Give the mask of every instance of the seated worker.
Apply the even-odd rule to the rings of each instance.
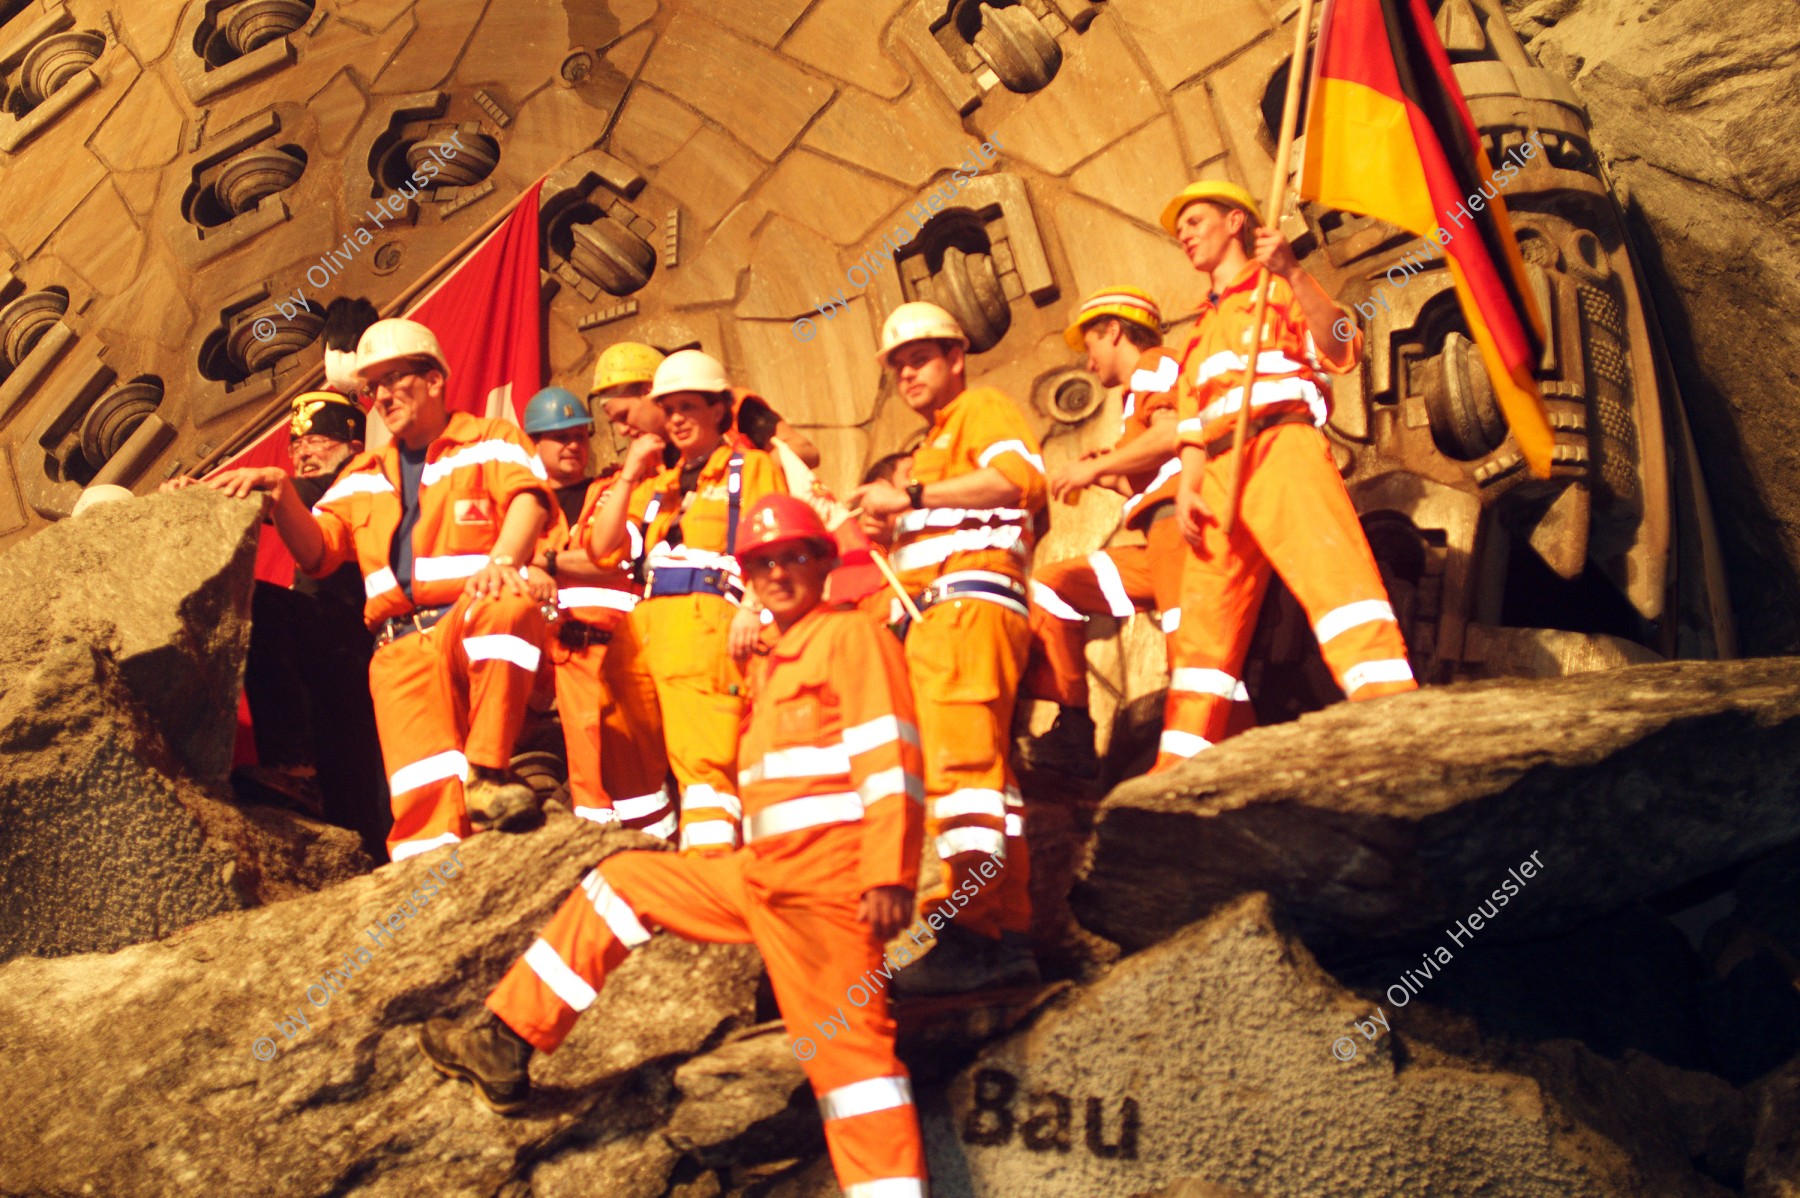
[[[760,634],[759,612],[746,602],[734,552],[742,511],[767,494],[785,489],[770,455],[732,443],[731,388],[720,363],[696,349],[673,354],[658,367],[650,395],[665,416],[667,438],[647,433],[633,442],[616,481],[595,508],[589,522],[588,550],[596,564],[613,565],[638,557],[647,593],[628,618],[653,685],[664,749],[680,788],[680,843],[682,850],[726,851],[738,844],[737,742],[743,707],[743,672],[732,649],[737,642],[746,653]],[[666,444],[678,451],[678,462],[660,469]]]
[[[444,403],[449,367],[432,331],[413,321],[389,318],[367,328],[357,350],[363,388],[395,439],[380,452],[358,455],[309,513],[286,476],[258,488],[274,493],[273,522],[300,568],[318,578],[353,560],[363,575],[365,624],[378,636],[369,676],[395,820],[387,845],[395,861],[465,838],[473,828],[509,827],[536,814],[536,798],[508,769],[540,659],[548,622],[540,605],[554,600],[554,588],[528,582],[525,568],[552,504],[544,469],[517,425],[448,411]]]
[[[602,738],[603,713],[606,707],[605,662],[642,590],[627,569],[597,567],[585,551],[586,524],[596,503],[618,478],[589,479],[593,422],[583,402],[566,389],[548,386],[527,403],[523,429],[536,443],[538,460],[547,473],[556,505],[530,567],[555,586],[560,618],[548,647],[559,715],[565,742],[570,803],[575,815],[598,822],[620,822],[667,838],[675,830],[674,805],[661,788],[666,766],[654,726],[642,745],[612,742],[621,760],[611,761]],[[616,799],[611,787],[623,787]]]
[[[486,1000],[488,1011],[472,1029],[434,1018],[420,1029],[419,1048],[440,1074],[470,1081],[483,1102],[500,1113],[514,1113],[529,1104],[531,1053],[556,1051],[628,953],[663,931],[695,941],[757,944],[788,1032],[797,1039],[829,1018],[842,1028],[803,1063],[815,1093],[838,1182],[847,1195],[924,1198],[925,1162],[908,1072],[894,1055],[895,1028],[882,987],[861,1006],[844,998],[883,963],[885,944],[909,919],[922,837],[920,761],[913,703],[899,643],[856,610],[821,603],[824,579],[836,563],[833,540],[810,507],[791,497],[771,494],[753,505],[744,517],[737,560],[774,621],[749,672],[752,702],[740,749],[745,844],[725,857],[687,857],[662,852],[626,851],[607,857],[586,877]]]
[[[1244,662],[1272,569],[1278,572],[1309,617],[1326,663],[1350,700],[1363,700],[1417,688],[1403,638],[1362,526],[1321,430],[1330,413],[1327,373],[1348,373],[1359,359],[1361,334],[1299,262],[1284,235],[1263,223],[1255,201],[1242,187],[1221,180],[1192,183],[1165,206],[1161,223],[1212,287],[1182,361],[1177,397],[1181,469],[1177,494],[1178,524],[1191,550],[1184,555],[1181,614],[1171,645],[1172,679],[1156,770],[1165,771],[1247,724],[1232,712]],[[1259,281],[1270,279],[1264,333],[1252,392],[1236,525],[1228,537],[1219,522],[1230,497],[1227,476],[1238,414],[1244,402],[1246,363]]]

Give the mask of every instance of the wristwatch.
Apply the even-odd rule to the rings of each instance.
[[[914,509],[923,509],[925,505],[923,500],[924,482],[914,481],[905,488],[910,507]]]
[[[557,551],[548,549],[545,553],[545,562],[544,569],[547,574],[553,578],[557,576]]]

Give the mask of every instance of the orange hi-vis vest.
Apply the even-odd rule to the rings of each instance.
[[[751,703],[739,745],[738,778],[745,850],[766,861],[832,851],[844,859],[829,874],[856,878],[859,891],[881,886],[915,887],[924,833],[923,759],[913,697],[900,642],[863,613],[851,607],[819,605],[782,634],[767,629],[763,641],[774,645],[753,660],[747,678]],[[860,838],[822,835],[821,830],[848,825],[860,828]]]
[[[549,510],[556,507],[534,448],[515,424],[455,412],[442,434],[428,446],[418,494],[419,517],[413,532],[414,568],[410,603],[394,575],[389,558],[392,541],[403,517],[398,442],[354,458],[312,509],[326,547],[313,575],[321,578],[353,557],[363,575],[366,597],[364,621],[372,630],[391,617],[456,603],[468,578],[486,566],[511,502],[522,493],[536,492]]]
[[[615,568],[601,581],[566,583],[558,578],[558,606],[563,615],[606,630],[614,630],[639,600],[642,589],[626,568]],[[575,525],[572,529],[560,504],[552,504],[553,520],[540,539],[538,549],[563,554],[580,554],[584,556],[589,524],[600,500],[615,482],[616,476],[594,480],[588,488]]]
[[[1242,401],[1242,386],[1252,331],[1256,289],[1264,268],[1250,261],[1239,276],[1201,308],[1198,325],[1183,354],[1177,395],[1178,433],[1181,445],[1204,446],[1232,433]],[[1251,412],[1252,419],[1291,414],[1310,416],[1315,425],[1323,426],[1330,413],[1330,391],[1323,372],[1346,373],[1355,367],[1361,350],[1361,330],[1354,335],[1346,360],[1334,363],[1321,358],[1302,308],[1288,282],[1271,274]]]
[[[631,498],[627,531],[630,554],[646,559],[646,586],[653,590],[657,570],[719,570],[727,577],[733,599],[742,594],[742,582],[731,541],[732,486],[737,486],[736,505],[740,513],[748,511],[755,502],[768,493],[786,493],[782,474],[767,453],[725,441],[714,450],[701,471],[695,489],[684,499],[680,491],[680,462],[638,485]],[[682,530],[679,543],[671,546],[667,540],[678,519]]]
[[[1124,402],[1124,426],[1116,448],[1123,448],[1148,432],[1153,416],[1162,411],[1174,412],[1177,405],[1175,389],[1180,377],[1180,361],[1165,348],[1158,346],[1144,350],[1128,382]],[[1156,466],[1128,476],[1133,492],[1124,505],[1122,519],[1124,526],[1130,528],[1140,527],[1139,517],[1146,517],[1161,500],[1174,500],[1180,471],[1179,453],[1171,452],[1168,458]]]
[[[916,592],[952,574],[992,574],[1023,585],[1035,542],[1036,523],[1045,507],[1047,490],[1040,444],[1012,400],[995,388],[983,387],[966,390],[939,411],[912,459],[911,475],[914,482],[929,484],[994,467],[1022,491],[1018,507],[909,509],[898,514],[890,562],[908,590]]]

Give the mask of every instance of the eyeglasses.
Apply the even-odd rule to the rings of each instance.
[[[329,452],[332,448],[345,444],[343,440],[319,434],[309,434],[298,437],[292,437],[289,444],[291,453],[306,452],[317,454]]]
[[[385,388],[391,393],[396,389],[400,381],[408,377],[422,374],[428,367],[422,367],[416,363],[390,371],[376,379],[366,381],[361,385],[360,394],[365,398],[374,399],[379,391]]]
[[[752,576],[762,576],[768,574],[774,566],[780,565],[784,572],[826,560],[825,556],[816,551],[800,550],[752,557],[742,563],[745,574]]]

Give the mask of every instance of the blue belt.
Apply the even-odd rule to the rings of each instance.
[[[961,579],[935,583],[928,587],[918,599],[917,605],[921,613],[936,604],[961,597],[980,598],[997,604],[1029,618],[1025,591],[1016,584],[992,582],[978,579]]]
[[[742,582],[721,568],[671,567],[659,567],[650,572],[646,595],[650,599],[699,593],[711,594],[730,599],[743,594]]]
[[[416,632],[424,632],[441,620],[451,610],[452,604],[439,607],[422,609],[406,615],[387,619],[377,631],[377,645],[385,645]]]

